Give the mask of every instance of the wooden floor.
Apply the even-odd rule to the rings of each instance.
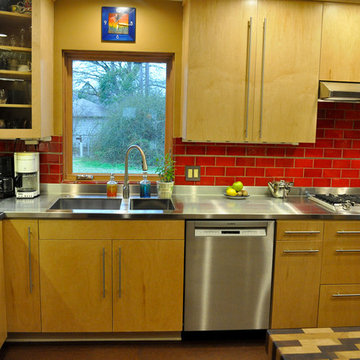
[[[267,360],[267,356],[265,350],[265,338],[216,339],[198,339],[184,340],[180,342],[133,342],[99,343],[29,343],[6,343],[0,353],[0,360],[41,360],[45,359],[58,360],[147,360],[229,360],[237,359],[244,360]]]

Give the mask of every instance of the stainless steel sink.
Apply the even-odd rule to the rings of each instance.
[[[95,198],[89,197],[91,198],[61,198],[57,199],[55,203],[48,210],[120,210],[122,199],[102,198]]]
[[[171,199],[164,199],[138,198],[134,198],[130,199],[130,210],[175,210],[175,207]]]

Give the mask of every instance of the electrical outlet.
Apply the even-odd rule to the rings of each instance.
[[[185,169],[185,173],[186,181],[200,181],[200,166],[186,166]]]

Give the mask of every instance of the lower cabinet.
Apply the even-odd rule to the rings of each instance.
[[[322,269],[319,310],[318,327],[343,326],[360,326],[360,221],[326,221],[324,229],[324,254],[322,264]]]
[[[7,328],[6,307],[6,300],[5,291],[3,257],[3,248],[2,227],[2,223],[0,220],[0,347],[1,347],[6,339],[7,335]]]
[[[7,318],[8,332],[41,332],[40,299],[39,263],[38,248],[38,220],[17,219],[11,220],[3,220],[4,248],[4,263]]]
[[[184,240],[165,240],[117,240],[113,242],[113,255],[114,259],[113,266],[113,291],[114,307],[113,328],[114,332],[180,331],[182,327],[183,287]]]
[[[275,257],[271,328],[287,328],[360,326],[360,221],[330,221],[277,221],[276,253]]]
[[[355,285],[322,285],[320,291],[319,316],[318,323],[318,327],[353,326],[360,326],[360,284]]]
[[[275,251],[273,290],[272,307],[271,328],[293,328],[316,327],[317,323],[322,250],[323,228],[323,221],[278,221]]]
[[[40,247],[41,315],[43,332],[159,332],[182,331],[184,245],[184,221],[173,220],[165,221],[149,221],[127,220],[116,221],[62,220],[39,220]]]
[[[40,240],[40,253],[41,265],[40,269],[41,297],[42,331],[47,332],[112,332],[112,255],[111,240]]]

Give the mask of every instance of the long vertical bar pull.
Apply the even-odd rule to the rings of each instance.
[[[105,248],[103,248],[103,256],[102,254],[103,262],[103,298],[105,298]]]
[[[248,46],[248,62],[247,67],[248,65],[247,78],[247,86],[246,93],[247,91],[246,98],[246,123],[245,134],[245,138],[248,138],[248,128],[249,108],[250,87],[250,83],[251,63],[251,57],[252,37],[252,18],[251,16],[248,22],[248,39],[249,37]]]
[[[263,27],[263,39],[262,58],[262,63],[261,82],[261,88],[260,107],[260,127],[259,134],[260,140],[262,137],[263,115],[263,108],[264,88],[264,79],[265,65],[265,61],[266,41],[266,30],[267,20],[268,19],[264,18]]]
[[[118,295],[120,299],[121,297],[121,249],[119,246],[119,295]]]
[[[29,290],[31,294],[32,292],[33,287],[32,280],[32,269],[31,252],[31,229],[32,228],[28,227],[28,253],[29,271]]]

